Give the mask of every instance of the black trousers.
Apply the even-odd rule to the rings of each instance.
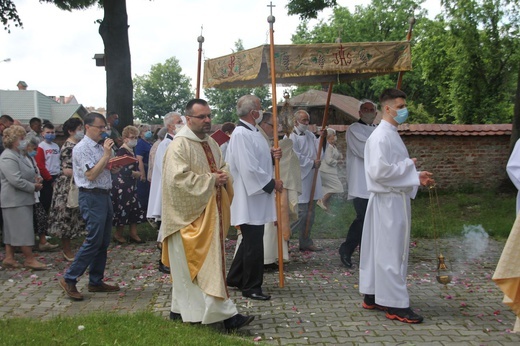
[[[264,250],[263,245],[264,225],[255,225],[241,224],[240,228],[242,236],[242,241],[237,251],[227,276],[227,285],[233,287],[238,287],[244,294],[262,293],[262,289],[264,268]]]
[[[51,206],[53,194],[53,183],[59,175],[53,175],[51,180],[47,181],[48,180],[44,180],[42,183],[43,186],[41,191],[40,189],[40,202],[41,204],[44,208],[47,214],[48,214]]]
[[[349,259],[355,250],[357,246],[361,244],[364,220],[368,203],[368,199],[359,198],[355,198],[353,201],[354,208],[356,212],[356,217],[350,226],[345,242],[340,245],[340,250],[342,247]]]

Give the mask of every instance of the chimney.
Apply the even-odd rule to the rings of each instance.
[[[17,85],[19,91],[20,90],[27,90],[28,84],[27,86],[26,82],[22,81],[19,81]]]
[[[65,97],[63,96],[59,96],[59,103],[61,104],[65,104]]]

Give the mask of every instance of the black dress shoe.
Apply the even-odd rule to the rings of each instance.
[[[170,320],[181,320],[182,322],[182,319],[181,314],[172,312],[171,310],[170,312]]]
[[[264,264],[264,271],[270,272],[274,271],[278,271],[279,269],[279,268],[278,264],[274,263],[270,263],[272,264]]]
[[[343,247],[340,247],[339,251],[340,257],[341,262],[348,268],[352,268],[351,256],[348,256],[346,252]]]
[[[241,328],[248,325],[249,324],[254,320],[255,316],[246,316],[241,314],[237,314],[232,317],[225,320],[224,321],[224,325],[227,331],[229,332],[240,329]]]
[[[161,272],[166,274],[170,274],[170,268],[162,263],[162,261],[159,261],[159,265],[158,270]]]
[[[272,296],[261,293],[242,293],[243,297],[252,298],[250,299],[257,300],[261,300],[266,301],[271,299],[271,297]]]

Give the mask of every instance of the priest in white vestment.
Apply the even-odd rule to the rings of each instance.
[[[308,130],[310,119],[309,114],[303,110],[299,110],[295,112],[295,124],[294,129],[289,138],[293,141],[293,149],[299,159],[302,185],[302,192],[298,199],[298,219],[291,226],[292,233],[299,233],[299,247],[300,251],[321,251],[322,249],[316,246],[313,242],[310,236],[311,230],[314,223],[315,213],[315,207],[313,207],[310,217],[309,228],[306,233],[307,215],[309,211],[309,202],[314,203],[314,200],[319,200],[323,197],[321,177],[318,171],[314,194],[313,201],[309,201],[313,182],[314,171],[319,169],[322,160],[317,160],[317,153],[319,141],[313,133]]]
[[[172,288],[171,319],[180,319],[184,322],[199,322],[203,324],[211,324],[222,321],[227,330],[234,330],[249,324],[255,317],[238,314],[235,304],[230,300],[225,280],[225,239],[230,223],[230,204],[233,197],[232,179],[222,158],[219,146],[208,134],[211,129],[211,111],[206,101],[199,99],[194,99],[187,103],[185,115],[187,119],[187,125],[181,129],[168,147],[164,159],[162,193],[163,260],[176,269],[172,271]]]
[[[506,170],[508,175],[510,179],[518,190],[516,204],[516,209],[517,215],[520,210],[520,141],[517,140],[513,150],[507,164]]]
[[[368,139],[365,148],[365,167],[367,188],[370,193],[364,224],[361,246],[359,289],[364,296],[363,308],[385,310],[387,318],[407,323],[420,323],[424,319],[411,309],[406,283],[411,223],[411,208],[410,199],[415,197],[419,185],[430,185],[434,183],[430,172],[424,171],[418,172],[416,168],[416,159],[410,159],[407,149],[398,133],[397,126],[407,120],[406,93],[396,89],[386,89],[379,98],[383,114],[383,120]]]
[[[158,228],[158,248],[161,249],[162,239],[161,224],[162,202],[162,177],[163,161],[166,150],[173,139],[177,128],[183,126],[183,121],[180,114],[176,112],[170,112],[165,115],[163,120],[167,133],[157,148],[153,165],[149,198],[147,210],[147,219],[155,220],[154,221]],[[159,262],[159,271],[169,274],[171,270],[161,261],[162,253]]]
[[[231,224],[239,227],[243,237],[230,268],[227,278],[227,285],[241,289],[243,297],[259,300],[268,300],[272,297],[262,292],[264,266],[263,262],[264,252],[263,244],[264,224],[276,220],[274,190],[282,191],[283,187],[282,181],[273,179],[273,157],[281,158],[281,149],[270,149],[268,143],[255,126],[262,120],[262,112],[259,98],[253,95],[244,95],[237,101],[237,114],[241,118],[231,137],[227,151],[226,159],[229,164],[234,181],[233,186],[235,193],[235,198],[231,206]]]
[[[355,250],[361,243],[363,226],[369,197],[369,193],[367,189],[364,164],[364,151],[366,142],[369,137],[376,128],[372,124],[377,114],[377,106],[370,100],[365,99],[360,101],[359,110],[359,121],[350,125],[346,133],[347,150],[346,151],[346,170],[348,195],[347,200],[353,200],[354,208],[356,212],[356,217],[349,228],[345,242],[340,245],[339,252],[341,262],[348,268],[352,268],[352,255]]]

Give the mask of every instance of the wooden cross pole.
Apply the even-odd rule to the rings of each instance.
[[[273,25],[275,21],[275,18],[272,14],[272,9],[276,6],[271,3],[266,7],[270,7],[270,14],[267,20],[270,27],[270,62],[272,93],[272,115],[274,144],[273,148],[279,148],[278,137],[278,122],[276,94],[276,77],[274,53],[274,30]],[[280,192],[276,191],[276,201],[277,223],[278,247],[279,282],[279,287],[284,288],[283,256],[283,236],[282,232],[283,228],[282,221],[281,194]],[[275,159],[275,179],[280,181],[280,164],[279,159]]]

